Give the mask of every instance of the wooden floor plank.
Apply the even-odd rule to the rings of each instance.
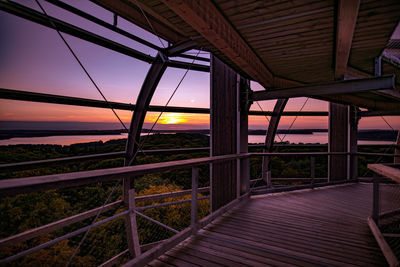
[[[272,194],[254,197],[238,208],[230,210],[199,231],[197,235],[191,237],[169,251],[158,259],[148,264],[151,266],[160,266],[164,263],[174,266],[274,266],[388,266],[367,225],[367,217],[371,215],[372,205],[372,185],[359,183],[331,187]],[[396,196],[393,192],[398,191],[398,187],[385,185],[381,187],[382,193],[381,203],[385,206],[385,210],[394,209],[399,203],[394,203]]]
[[[324,243],[315,241],[313,237],[308,238],[310,239],[305,240],[298,238],[294,239],[289,237],[278,236],[272,237],[271,234],[267,234],[263,233],[263,237],[260,237],[260,233],[251,233],[247,231],[233,233],[235,228],[229,229],[225,227],[220,227],[215,229],[215,232],[225,234],[234,237],[242,238],[244,240],[248,239],[253,240],[259,243],[263,243],[286,249],[288,249],[302,253],[306,253],[333,260],[337,260],[339,257],[341,262],[346,262],[351,264],[352,262],[356,261],[360,263],[366,263],[362,265],[366,266],[369,260],[374,260],[374,258],[369,258],[364,252],[364,256],[360,253],[354,252],[354,250],[342,248],[339,246],[334,247],[332,243]]]
[[[345,251],[350,252],[350,251],[356,254],[364,255],[367,248],[370,252],[371,256],[373,256],[380,253],[380,250],[372,246],[368,246],[364,241],[364,245],[360,244],[356,242],[352,239],[339,239],[336,237],[326,237],[322,235],[311,235],[314,233],[311,231],[304,232],[287,228],[277,228],[273,225],[264,228],[258,227],[253,227],[252,228],[250,224],[246,224],[246,229],[241,231],[242,234],[258,235],[261,231],[265,237],[266,236],[280,240],[285,237],[291,243],[294,235],[296,235],[297,239],[301,241],[302,243],[307,245],[311,242],[321,248],[328,247]],[[241,222],[235,223],[225,221],[223,227],[216,225],[210,225],[210,227],[219,227],[230,230],[239,229],[243,225],[245,225]],[[209,229],[208,227],[205,229]]]

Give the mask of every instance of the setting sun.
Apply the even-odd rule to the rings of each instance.
[[[175,113],[166,113],[162,115],[158,122],[158,123],[163,124],[179,124],[187,122],[187,120],[188,119],[184,118],[183,114]]]

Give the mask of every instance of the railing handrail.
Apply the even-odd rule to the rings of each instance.
[[[126,153],[123,151],[116,152],[111,152],[105,153],[84,155],[80,156],[64,157],[51,159],[28,161],[13,163],[0,164],[0,170],[12,170],[18,168],[18,170],[25,169],[33,167],[48,166],[52,164],[63,163],[85,160],[116,158],[124,157]],[[177,152],[180,153],[186,153],[204,151],[209,151],[209,147],[198,147],[196,148],[181,148],[163,149],[159,149],[147,150],[139,151],[139,153],[150,154],[165,154]],[[349,155],[375,156],[394,157],[400,157],[400,154],[377,153],[369,152],[356,152]],[[309,153],[329,153],[327,152],[280,152],[282,153],[274,152],[269,153],[278,156],[290,156],[290,154],[295,155],[312,155]],[[249,148],[261,148],[265,145],[252,144],[254,145],[249,145]],[[261,154],[264,152],[253,152],[251,154]],[[345,152],[335,152],[338,153],[347,153]],[[277,146],[283,146],[281,145],[274,145]],[[285,146],[291,146],[289,145],[282,145]],[[315,145],[318,146],[324,146],[322,145]]]
[[[315,156],[334,155],[339,155],[337,156],[344,155],[350,155],[355,154],[357,153],[343,152],[254,152],[249,154],[250,157],[257,156]]]
[[[333,155],[337,156],[344,155],[362,155],[381,156],[387,154],[377,153],[367,153],[359,152],[355,153],[345,152],[279,152],[281,153],[273,152],[269,153],[265,152],[259,152],[257,153],[252,153],[236,154],[199,158],[148,164],[142,165],[120,167],[96,170],[58,174],[1,180],[0,183],[0,196],[5,195],[14,195],[19,193],[23,193],[76,186],[97,182],[105,182],[120,179],[127,175],[134,176],[149,174],[168,170],[199,166],[205,164],[249,157],[262,156],[320,156]],[[98,157],[107,156],[107,154],[97,154]],[[390,156],[396,157],[400,155],[390,154]],[[77,158],[88,158],[85,156],[78,156]],[[113,152],[116,156],[121,152]],[[61,160],[70,160],[71,158],[64,158]]]
[[[377,174],[384,177],[388,178],[397,183],[400,184],[400,169],[398,168],[393,168],[389,166],[394,165],[400,165],[398,164],[368,164],[367,167]]]
[[[201,165],[226,161],[243,158],[247,158],[249,155],[247,152],[242,154],[234,154],[217,156],[191,159],[165,162],[131,166],[120,167],[96,170],[77,172],[39,176],[1,180],[0,183],[0,196],[12,195],[37,191],[42,191],[52,189],[69,187],[88,184],[98,182],[106,182],[123,178],[127,176],[136,176],[160,172],[169,170],[200,166]]]

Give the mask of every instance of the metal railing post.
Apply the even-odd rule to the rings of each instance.
[[[310,168],[311,174],[311,185],[313,189],[314,186],[315,170],[315,156],[312,156],[311,159],[311,164]]]
[[[192,183],[191,202],[191,226],[194,231],[198,230],[196,229],[198,220],[198,184],[199,168],[197,167],[192,167]]]
[[[380,210],[379,212],[380,198],[379,185],[381,177],[376,173],[374,173],[373,180],[373,201],[372,214],[372,218],[375,222],[378,227],[379,225],[379,216]]]

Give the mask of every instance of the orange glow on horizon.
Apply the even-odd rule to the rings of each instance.
[[[186,124],[195,125],[208,124],[209,122],[209,115],[207,114],[194,114],[174,113],[163,113],[157,123],[160,124]],[[150,113],[146,115],[145,123],[154,123],[157,119],[159,115],[160,114],[154,113]]]

